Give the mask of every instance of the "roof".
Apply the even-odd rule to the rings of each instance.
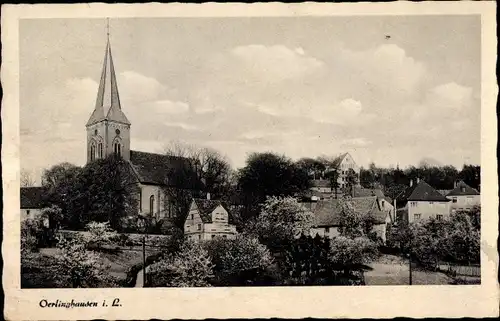
[[[341,163],[343,160],[348,154],[349,153],[344,153],[340,155],[335,158],[332,163],[332,167],[334,168],[338,168]]]
[[[144,184],[163,185],[169,185],[187,189],[201,189],[201,183],[196,177],[194,173],[191,169],[191,164],[187,158],[137,151],[130,150],[130,162],[131,166],[138,177],[139,182]],[[187,173],[187,176],[175,176],[174,173]]]
[[[95,108],[88,121],[87,126],[94,124],[103,120],[107,120],[114,121],[130,125],[129,121],[121,109],[115,70],[111,51],[111,47],[108,39],[106,46],[105,54],[101,74],[100,82],[99,84]]]
[[[313,211],[315,218],[315,226],[319,227],[326,226],[339,226],[342,213],[341,200],[337,199],[320,200]],[[354,209],[363,216],[372,215],[375,220],[376,224],[383,224],[389,212],[383,211],[380,207],[376,196],[372,197],[367,197],[351,199]]]
[[[480,195],[480,193],[475,189],[466,184],[465,182],[461,181],[460,181],[455,188],[448,193],[447,196],[452,196],[471,195]]]
[[[44,187],[20,187],[20,195],[21,209],[39,209],[44,207],[44,197],[46,190]]]
[[[424,181],[420,181],[420,182],[409,187],[402,193],[397,197],[397,202],[418,201],[429,201],[444,202],[448,202],[449,200],[435,189],[428,184]]]
[[[450,192],[453,190],[447,189],[443,190],[437,190],[440,194],[445,196]]]
[[[229,216],[230,217],[228,217],[230,224],[232,220],[232,216],[230,212],[223,203],[219,200],[211,200],[195,198],[194,200],[193,198],[194,203],[195,203],[203,223],[212,223],[212,213],[217,207],[221,206],[227,211]]]

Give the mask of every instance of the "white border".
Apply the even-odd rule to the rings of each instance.
[[[496,246],[498,219],[498,194],[496,156],[497,128],[495,111],[497,92],[495,72],[496,54],[495,2],[450,2],[416,3],[404,2],[382,3],[326,4],[309,3],[297,4],[264,3],[254,4],[140,4],[2,5],[2,63],[1,78],[4,91],[2,110],[3,138],[2,151],[4,202],[4,223],[2,252],[4,261],[3,281],[5,294],[5,315],[7,319],[52,320],[69,319],[121,319],[180,318],[184,319],[221,318],[260,318],[347,317],[351,318],[374,317],[465,317],[498,316],[499,291],[496,280],[498,268],[498,255]],[[25,18],[184,17],[310,16],[385,15],[409,15],[448,14],[479,14],[482,18],[482,95],[481,120],[482,202],[483,206],[482,225],[482,251],[481,262],[482,284],[478,286],[431,286],[311,287],[166,289],[66,289],[20,290],[19,193],[19,73],[18,44],[18,20]],[[84,309],[40,308],[38,304],[41,299],[109,301],[118,296],[123,306],[119,308],[88,308]]]

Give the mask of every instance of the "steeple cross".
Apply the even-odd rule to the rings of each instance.
[[[107,18],[107,36],[109,40],[109,34],[110,36],[109,29],[109,18]]]

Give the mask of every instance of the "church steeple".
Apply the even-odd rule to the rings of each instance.
[[[130,123],[121,108],[116,75],[114,66],[109,37],[109,21],[107,27],[107,39],[105,52],[95,107],[86,125],[87,129],[87,158],[89,162],[113,154],[118,154],[128,161],[130,154]]]
[[[109,38],[109,24],[108,26],[107,41],[100,81],[96,101],[95,108],[90,118],[87,123],[87,126],[91,125],[104,120],[108,120],[130,125],[130,123],[124,113],[122,113],[119,95],[116,77]]]

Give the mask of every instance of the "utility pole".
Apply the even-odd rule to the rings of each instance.
[[[412,285],[412,273],[411,258],[411,252],[410,250],[409,257],[409,285]]]
[[[144,234],[143,237],[142,251],[143,257],[143,287],[146,287],[146,252],[145,248],[146,234]]]

